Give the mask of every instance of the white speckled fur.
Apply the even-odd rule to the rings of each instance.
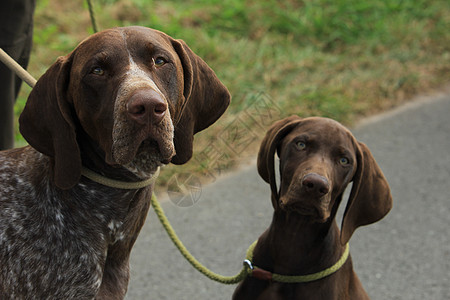
[[[0,188],[0,285],[0,299],[32,299],[25,295],[35,295],[36,299],[43,299],[42,295],[53,295],[48,299],[92,299],[96,297],[102,282],[107,262],[107,257],[112,245],[127,245],[135,240],[135,233],[130,233],[129,223],[136,221],[128,219],[129,210],[138,209],[130,205],[130,201],[137,196],[147,195],[149,191],[130,191],[116,190],[92,183],[83,177],[78,185],[69,191],[56,190],[49,178],[49,159],[29,147],[20,149],[0,152],[0,185],[5,188]],[[128,272],[128,263],[127,258],[123,263],[124,272]],[[140,209],[148,209],[148,203],[143,203]]]
[[[0,300],[21,299],[124,299],[128,286],[130,252],[143,225],[149,208],[153,185],[135,190],[126,190],[104,186],[80,175],[83,167],[115,180],[136,182],[151,176],[160,165],[171,161],[178,164],[186,163],[192,155],[193,135],[214,123],[224,112],[230,101],[230,95],[211,69],[182,42],[153,29],[141,27],[112,28],[96,34],[83,41],[74,51],[58,59],[36,83],[19,120],[21,133],[31,146],[0,152]],[[155,102],[165,101],[168,108],[163,115],[146,111],[148,119],[141,122],[126,106],[136,100]],[[155,66],[154,60],[160,56],[166,59],[164,64]],[[177,125],[173,125],[172,116],[177,116]]]

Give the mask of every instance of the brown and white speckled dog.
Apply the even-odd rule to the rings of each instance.
[[[128,27],[103,31],[88,38],[67,56],[59,58],[39,80],[32,91],[20,119],[20,130],[31,146],[0,152],[0,299],[122,299],[126,293],[129,276],[129,257],[131,249],[146,218],[153,186],[131,190],[107,187],[94,182],[81,175],[82,166],[112,179],[135,182],[151,177],[160,165],[169,163],[184,164],[192,155],[193,135],[215,122],[225,112],[230,100],[230,95],[211,69],[180,40],[176,40],[161,32],[143,27]]]

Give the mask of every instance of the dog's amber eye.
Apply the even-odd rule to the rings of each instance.
[[[104,75],[105,72],[104,71],[101,67],[96,67],[92,69],[91,73],[95,75],[101,76]]]
[[[160,67],[164,65],[166,62],[166,60],[165,59],[161,57],[156,57],[158,58],[154,59],[154,63],[156,67]]]
[[[344,166],[349,164],[349,159],[345,157],[343,157],[339,159],[339,163]]]
[[[297,142],[296,145],[299,150],[304,150],[306,148],[306,144],[303,142]]]

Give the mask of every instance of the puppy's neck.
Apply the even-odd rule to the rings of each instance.
[[[279,209],[274,214],[271,226],[267,232],[267,242],[273,266],[273,272],[288,275],[301,275],[313,273],[320,271],[334,264],[340,258],[345,248],[340,244],[339,235],[339,230],[336,222],[333,218],[325,223],[316,223],[301,215],[295,212],[289,212]]]

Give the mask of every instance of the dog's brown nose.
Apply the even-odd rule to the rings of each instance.
[[[308,193],[312,194],[319,197],[326,195],[329,191],[329,184],[328,180],[324,177],[320,175],[313,173],[304,176],[302,182],[303,189]]]
[[[165,115],[168,107],[167,104],[159,93],[158,93],[153,90],[148,89],[144,90],[140,90],[136,92],[131,96],[127,105],[127,111],[130,117],[134,120],[139,124],[143,125],[156,124],[160,123]]]

